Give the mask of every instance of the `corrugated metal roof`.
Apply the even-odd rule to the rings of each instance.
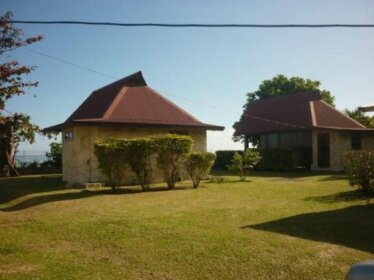
[[[297,130],[308,129],[315,127],[337,129],[369,130],[362,125],[321,100],[321,95],[317,92],[305,92],[300,93],[264,99],[253,102],[248,105],[243,114],[237,128],[237,133],[240,134],[254,135],[258,134]]]
[[[137,72],[93,92],[78,108],[63,124],[57,125],[44,129],[50,131],[60,130],[67,126],[77,123],[86,123],[102,125],[114,124],[116,125],[121,124],[164,125],[201,127],[211,130],[223,130],[224,127],[206,124],[201,122],[151,88],[147,86],[141,72]]]

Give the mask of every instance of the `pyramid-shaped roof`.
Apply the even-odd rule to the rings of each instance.
[[[252,102],[246,108],[240,120],[236,131],[238,134],[253,135],[282,132],[297,130],[317,128],[324,128],[338,130],[373,130],[367,128],[361,124],[342,113],[322,100],[321,96],[319,92],[306,92],[264,99]]]
[[[203,123],[164,97],[146,84],[141,72],[138,72],[133,74],[101,88],[93,92],[64,123],[44,129],[47,131],[60,131],[65,127],[74,124],[80,124],[84,123],[101,125],[116,124],[129,125],[133,124],[150,125],[201,127],[210,130],[223,130],[223,127]]]

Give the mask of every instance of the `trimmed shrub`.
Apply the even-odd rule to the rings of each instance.
[[[374,151],[352,151],[345,154],[344,161],[344,165],[345,169],[349,182],[350,186],[359,186],[365,192],[370,193],[374,192]]]
[[[207,175],[210,171],[210,170],[213,165],[216,155],[212,153],[206,152],[193,152],[188,155],[185,164],[186,169],[192,180],[194,189],[195,188],[197,188],[202,178]]]
[[[228,164],[228,169],[234,172],[238,173],[239,176],[241,181],[245,181],[248,171],[252,168],[261,160],[261,156],[258,152],[253,150],[247,149],[244,153],[240,154],[241,153],[236,152],[233,157],[232,162],[229,166]]]
[[[152,180],[152,169],[150,157],[154,153],[155,149],[154,143],[151,139],[147,138],[135,138],[133,139],[125,139],[123,140],[126,145],[127,149],[126,154],[126,161],[131,169],[135,173],[137,180],[138,184],[142,187],[143,190],[148,189],[150,184]]]
[[[120,185],[123,178],[127,163],[124,159],[126,156],[127,148],[126,144],[118,139],[110,139],[105,141],[97,141],[95,144],[95,153],[98,159],[99,167],[103,174],[107,176],[108,180],[108,185],[115,191]]]
[[[296,169],[298,166],[299,159],[298,154],[289,149],[279,148],[272,149],[262,149],[260,152],[262,159],[255,168],[262,170],[285,171],[290,171]]]
[[[167,184],[169,189],[173,189],[178,179],[180,172],[180,168],[183,164],[186,157],[191,150],[193,142],[192,138],[190,136],[186,136],[171,134],[167,134],[165,135],[152,138],[154,142],[157,155],[157,165],[161,171],[164,179]]]

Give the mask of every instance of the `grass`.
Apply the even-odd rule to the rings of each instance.
[[[221,183],[203,182],[199,189],[192,189],[189,182],[179,183],[176,190],[168,191],[162,186],[157,186],[148,192],[140,192],[138,188],[132,187],[115,194],[106,189],[79,190],[65,189],[59,176],[34,176],[11,179],[0,179],[0,279],[11,279],[172,279],[342,279],[353,263],[374,258],[374,202],[349,187],[343,175],[330,174],[296,173],[292,174],[256,173],[245,182],[238,182],[236,178],[223,173],[225,181]]]

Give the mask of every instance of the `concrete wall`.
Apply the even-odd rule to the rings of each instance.
[[[345,153],[351,150],[351,132],[343,132],[327,130],[316,129],[312,131],[313,162],[311,168],[313,170],[318,170],[343,171],[343,158]],[[329,133],[330,139],[330,168],[318,168],[318,133]],[[374,135],[362,134],[362,150],[374,150]]]
[[[191,128],[169,127],[125,127],[93,126],[74,126],[62,132],[62,138],[63,150],[62,154],[63,162],[63,180],[69,185],[76,185],[91,182],[103,182],[107,179],[101,173],[98,167],[98,163],[94,151],[94,144],[96,140],[104,140],[112,137],[121,138],[128,138],[143,137],[168,133],[178,131],[184,132],[188,130],[188,134],[193,138],[195,144],[193,149],[196,151],[206,151],[206,130],[201,128]],[[123,183],[127,185],[134,183],[134,176],[131,172],[127,172]],[[153,173],[155,181],[162,182],[160,171],[154,166]],[[65,135],[69,134],[72,131],[72,139],[65,139]]]

